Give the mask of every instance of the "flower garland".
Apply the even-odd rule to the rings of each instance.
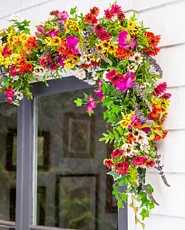
[[[65,11],[51,11],[48,20],[38,26],[34,36],[30,34],[29,22],[15,15],[11,20],[12,25],[0,31],[0,93],[6,95],[6,102],[17,105],[24,96],[31,100],[32,95],[29,89],[29,82],[37,80],[35,75],[42,76],[43,82],[47,83],[47,79],[61,77],[61,73],[68,69],[73,70],[76,77],[91,85],[96,85],[93,96],[84,94],[84,99],[79,98],[75,99],[76,106],[86,105],[86,111],[91,115],[99,102],[105,109],[103,116],[106,121],[111,124],[111,129],[106,132],[100,140],[106,143],[113,143],[114,149],[109,158],[104,160],[104,164],[110,169],[109,174],[114,177],[113,193],[118,201],[118,208],[123,207],[123,203],[127,201],[128,194],[132,194],[130,207],[134,209],[136,223],[140,223],[144,228],[144,224],[138,217],[138,211],[143,220],[150,215],[150,210],[158,204],[152,194],[154,190],[145,180],[146,168],[155,168],[159,173],[165,184],[169,186],[163,171],[159,154],[157,150],[157,142],[166,137],[167,131],[161,128],[166,119],[171,95],[166,92],[167,86],[166,82],[157,83],[162,76],[162,70],[153,57],[158,54],[160,50],[158,46],[161,37],[149,31],[138,21],[134,13],[128,20],[120,6],[115,3],[104,11],[104,18],[97,19],[99,12],[98,7],[92,7],[87,15],[77,14],[77,7],[71,9],[70,14]],[[121,193],[118,189],[119,186],[127,186],[126,191]]]

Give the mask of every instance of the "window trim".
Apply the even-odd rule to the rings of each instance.
[[[42,82],[32,83],[31,86],[31,91],[32,91],[34,100],[27,100],[25,97],[21,102],[21,104],[18,109],[17,122],[17,142],[18,140],[17,149],[17,155],[16,194],[16,223],[7,221],[0,220],[0,227],[15,228],[15,224],[17,230],[71,230],[67,229],[45,226],[36,226],[36,220],[35,216],[36,212],[36,198],[37,180],[36,175],[37,161],[34,153],[35,147],[34,133],[37,122],[35,114],[37,109],[37,97],[47,96],[67,92],[88,88],[92,88],[94,86],[89,86],[88,84],[73,77],[66,77],[61,81],[60,79],[50,80],[48,81],[49,87],[45,86]],[[118,230],[128,230],[128,216],[127,205],[125,205],[125,208],[118,211]],[[5,96],[0,96],[0,102],[5,102]],[[125,191],[125,187],[120,187],[120,191]]]

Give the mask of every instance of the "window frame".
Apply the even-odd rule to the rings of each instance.
[[[36,206],[37,174],[36,176],[37,163],[35,147],[36,140],[34,138],[35,129],[37,122],[35,114],[37,109],[37,98],[40,97],[58,94],[60,93],[69,92],[77,90],[81,90],[87,88],[91,88],[94,86],[90,86],[86,83],[72,76],[70,77],[66,77],[61,81],[60,79],[50,80],[48,81],[49,87],[41,82],[32,83],[30,86],[33,94],[33,100],[27,100],[25,97],[21,102],[21,104],[18,109],[17,120],[17,158],[16,181],[16,222],[13,222],[0,220],[0,227],[10,228],[15,228],[18,230],[68,230],[70,229],[56,228],[58,227],[36,226]],[[125,208],[118,211],[118,230],[128,230],[128,216],[127,207],[125,204]],[[0,96],[0,103],[5,101],[5,95]],[[120,191],[125,191],[125,187],[119,187]]]

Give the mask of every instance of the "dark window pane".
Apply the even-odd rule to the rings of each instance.
[[[111,195],[112,183],[111,178],[106,178],[106,168],[102,165],[103,160],[111,152],[111,146],[107,147],[105,144],[98,141],[102,134],[107,129],[105,121],[102,119],[103,111],[101,107],[97,107],[94,115],[90,116],[85,112],[85,108],[76,108],[74,100],[83,95],[84,90],[65,93],[39,98],[38,103],[38,183],[37,216],[37,225],[53,226],[72,229],[91,230],[117,230],[117,211],[116,202]],[[93,89],[86,89],[85,93],[93,93]]]
[[[0,159],[0,184],[2,185],[0,191],[0,219],[4,220],[8,220],[15,221],[15,207],[16,175],[16,168],[17,134],[17,109],[15,106],[4,103],[0,103]]]

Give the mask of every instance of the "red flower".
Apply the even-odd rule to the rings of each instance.
[[[99,8],[98,7],[94,7],[90,9],[90,13],[95,17],[97,17],[99,13]]]
[[[113,158],[113,159],[123,155],[123,151],[117,148],[111,153],[111,158]]]
[[[140,156],[136,156],[132,161],[136,166],[141,166],[145,164],[147,160],[147,158],[145,157]]]
[[[123,77],[123,75],[121,74],[117,74],[115,69],[110,71],[106,74],[106,78],[114,84],[116,84],[120,82]]]
[[[148,47],[142,50],[147,54],[152,56],[156,56],[160,51],[160,48],[156,47]]]
[[[105,16],[106,18],[110,20],[113,16],[113,13],[108,9],[106,10],[104,10]]]
[[[155,107],[156,106],[152,106],[152,112],[150,112],[150,118],[155,119],[159,117],[161,112],[161,110],[160,109]]]
[[[156,47],[159,43],[160,39],[160,35],[156,35],[155,37],[154,33],[150,32],[145,32],[145,34],[144,34],[147,38],[148,42],[151,47]]]
[[[127,162],[122,161],[122,162],[117,163],[115,167],[115,172],[118,174],[123,175],[128,173],[129,163]]]
[[[97,19],[96,18],[93,14],[89,13],[86,15],[85,15],[84,19],[86,23],[92,24],[96,24],[97,23]]]
[[[99,24],[98,23],[95,27],[95,32],[98,37],[100,33],[104,30],[103,26],[102,26]]]
[[[133,52],[129,49],[124,48],[126,49],[124,49],[120,47],[118,47],[116,52],[115,56],[120,59],[129,58],[133,55]]]
[[[114,162],[110,159],[105,159],[103,162],[103,164],[107,166],[108,168],[112,168],[110,167],[114,166]]]
[[[166,93],[162,95],[161,98],[164,99],[168,100],[172,95],[170,93]]]
[[[118,13],[117,16],[119,21],[122,22],[125,18],[125,14],[123,13]]]
[[[152,94],[155,96],[159,96],[166,91],[167,87],[167,83],[165,82],[159,84],[154,88],[154,92]]]
[[[153,167],[155,165],[155,161],[153,160],[148,160],[148,162],[147,160],[145,164],[146,166],[147,167]]]
[[[132,132],[129,132],[127,139],[127,141],[131,143],[135,141],[136,139],[134,136]]]

